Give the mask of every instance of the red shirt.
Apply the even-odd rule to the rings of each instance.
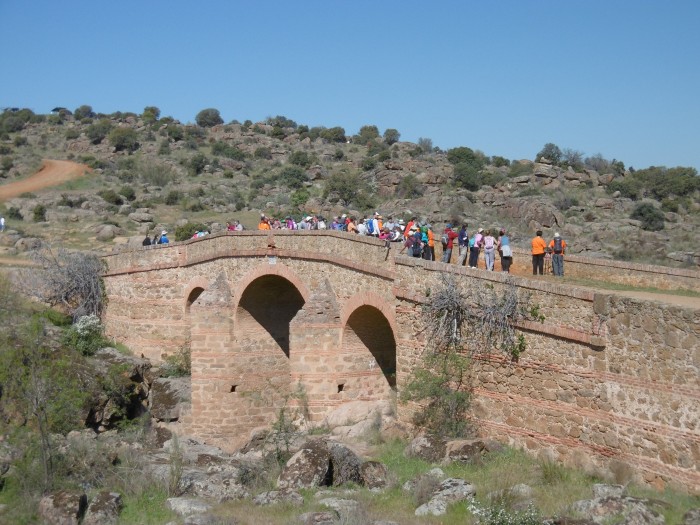
[[[449,241],[447,245],[448,247],[452,247],[454,244],[454,239],[458,238],[458,233],[454,232],[451,228],[445,228],[444,233],[448,235],[448,239]]]

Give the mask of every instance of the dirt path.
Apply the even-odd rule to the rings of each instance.
[[[700,298],[687,296],[659,293],[645,291],[623,290],[611,290],[600,288],[585,287],[590,288],[602,293],[614,294],[638,299],[655,301],[685,307],[700,309]]]
[[[39,191],[43,189],[59,185],[65,182],[81,177],[86,173],[93,171],[88,166],[68,161],[44,159],[40,170],[36,173],[24,179],[8,183],[0,186],[0,202],[16,197],[24,193]]]

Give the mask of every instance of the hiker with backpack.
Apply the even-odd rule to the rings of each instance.
[[[483,242],[485,261],[486,271],[493,271],[494,267],[495,259],[496,244],[496,240],[491,234],[491,230],[487,230],[482,242]]]
[[[458,235],[459,258],[457,264],[461,266],[465,266],[469,253],[469,236],[467,231],[468,223],[463,223]]]
[[[513,260],[512,253],[512,249],[510,245],[510,240],[504,227],[499,231],[499,236],[497,244],[497,249],[500,255],[501,261],[501,266],[502,272],[508,273]]]
[[[458,237],[458,233],[454,232],[452,228],[452,224],[448,223],[445,228],[443,233],[441,237],[441,241],[443,249],[442,263],[450,263],[454,241]]]
[[[554,276],[564,277],[564,254],[566,246],[565,240],[564,240],[557,231],[554,236],[553,240],[549,244],[549,248],[552,254],[552,267]]]

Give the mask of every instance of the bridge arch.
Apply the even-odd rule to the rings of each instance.
[[[185,314],[189,314],[190,309],[202,293],[209,288],[210,284],[206,278],[202,277],[196,277],[189,282],[186,286],[184,296],[185,300],[183,306]]]
[[[289,358],[290,323],[309,298],[308,289],[292,271],[281,265],[266,265],[259,267],[247,275],[239,284],[234,302],[234,322],[235,330],[241,340],[246,340],[250,348],[268,354],[278,348]]]
[[[359,397],[373,400],[385,398],[391,390],[396,389],[396,329],[394,311],[384,298],[371,292],[366,292],[353,296],[346,304],[341,314],[340,351],[345,361],[351,363],[353,381]]]

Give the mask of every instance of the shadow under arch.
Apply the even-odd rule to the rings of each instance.
[[[392,389],[396,389],[396,341],[390,322],[381,310],[373,305],[365,304],[354,309],[347,318],[342,335],[342,344],[343,352],[349,354],[361,364],[361,368],[365,368],[364,363],[367,362],[366,369],[369,369],[368,376],[377,375],[375,368],[380,371],[385,383],[368,387],[368,391],[385,390],[387,386]]]
[[[253,279],[244,289],[239,299],[235,314],[236,324],[235,330],[238,335],[248,341],[253,349],[265,351],[277,347],[289,358],[290,323],[306,302],[302,294],[293,283],[284,277],[276,274],[266,274]]]

